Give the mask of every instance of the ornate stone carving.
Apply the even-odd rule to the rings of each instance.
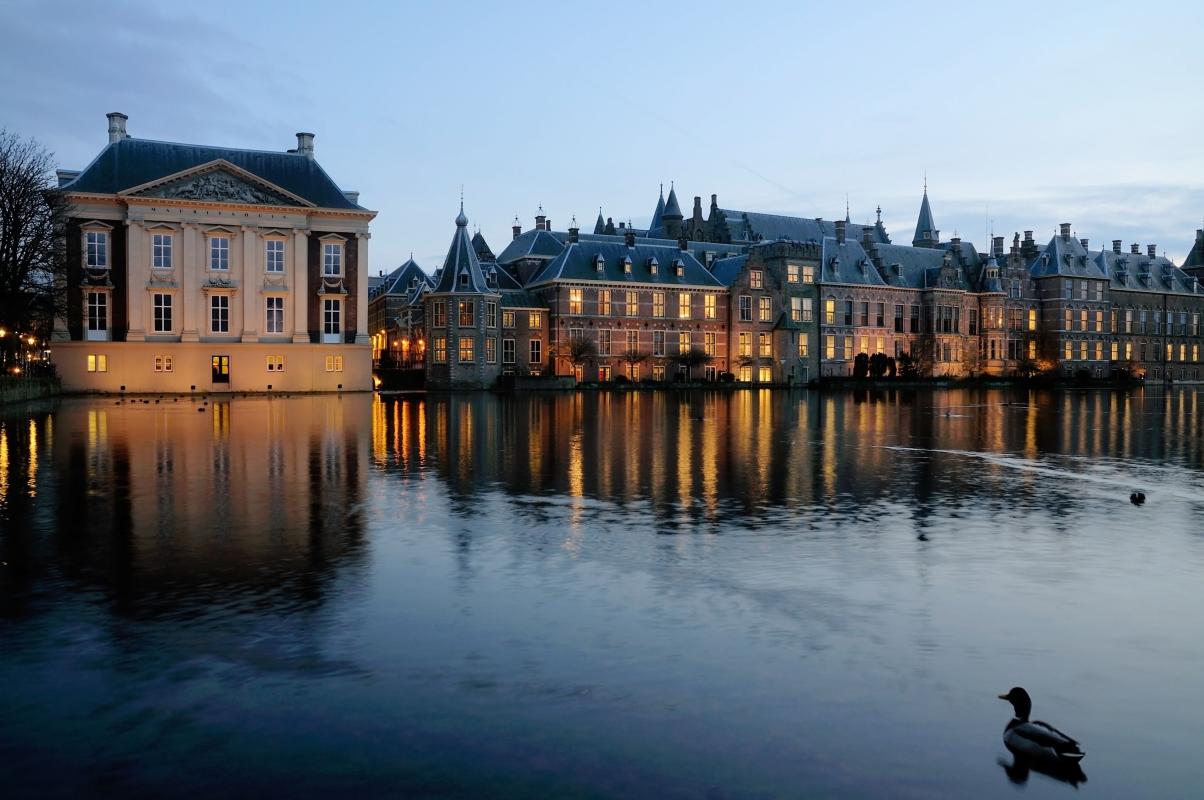
[[[262,205],[280,205],[297,206],[297,202],[280,193],[250,184],[221,169],[202,174],[183,178],[140,192],[139,196],[172,199]]]

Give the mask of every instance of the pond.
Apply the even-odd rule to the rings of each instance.
[[[1204,408],[1195,388],[1061,391],[986,389],[860,392],[753,391],[208,398],[68,399],[0,410],[0,775],[7,797],[220,795],[510,797],[1062,797],[1077,792],[1069,783],[1014,768],[1000,736],[1012,710],[995,696],[1019,684],[1034,696],[1034,713],[1079,739],[1087,753],[1080,792],[1095,797],[1186,796],[1201,786],[1204,571]]]

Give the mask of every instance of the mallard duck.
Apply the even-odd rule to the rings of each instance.
[[[1012,753],[1035,761],[1068,765],[1077,765],[1086,755],[1079,747],[1078,742],[1045,722],[1029,720],[1032,705],[1030,696],[1022,687],[1014,687],[1006,694],[1002,694],[998,697],[1013,704],[1015,716],[1007,725],[1003,734],[1004,744]]]

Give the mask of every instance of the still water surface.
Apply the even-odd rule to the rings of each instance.
[[[266,795],[652,797],[1197,797],[1204,780],[1204,639],[1199,615],[1204,606],[1204,405],[1194,388],[1169,391],[962,391],[844,394],[765,392],[375,398],[362,396],[143,402],[82,399],[2,411],[0,426],[0,781],[5,797]],[[1077,787],[1013,770],[1000,738],[1011,709],[995,696],[1019,683],[1033,693],[1036,713],[1082,741],[1088,782]],[[1147,493],[1143,508],[1128,503],[1133,488]]]

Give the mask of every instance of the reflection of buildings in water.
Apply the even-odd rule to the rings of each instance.
[[[249,595],[291,584],[298,589],[288,600],[319,601],[335,571],[354,560],[362,545],[362,506],[365,476],[361,463],[369,451],[371,398],[363,394],[337,397],[210,399],[198,414],[198,399],[159,402],[65,401],[44,416],[21,422],[36,434],[24,440],[34,446],[21,452],[22,465],[31,464],[45,488],[31,504],[12,506],[11,464],[1,471],[0,506],[7,547],[19,532],[46,570],[51,562],[66,578],[110,592],[119,606],[138,613],[155,613],[154,602],[175,605],[184,598],[210,595],[224,603],[239,590]],[[0,421],[0,445],[11,438],[13,420]],[[31,476],[28,494],[33,497],[38,482]]]
[[[731,392],[588,392],[499,396],[482,394],[403,397],[377,400],[377,461],[406,475],[431,469],[445,482],[457,512],[470,517],[484,512],[472,498],[492,485],[516,495],[553,493],[620,503],[647,502],[657,525],[738,517],[768,506],[874,507],[887,497],[905,500],[919,520],[941,507],[969,502],[1007,504],[1010,495],[1052,491],[1046,480],[1008,460],[975,456],[994,453],[1032,461],[1055,455],[1132,458],[1147,455],[1200,463],[1194,391],[1157,397],[1158,413],[1150,414],[1144,392],[957,388],[946,390],[884,390],[819,393],[744,390]],[[1068,509],[1084,502],[1069,483],[1056,500]],[[929,451],[922,456],[902,454],[895,446]]]

